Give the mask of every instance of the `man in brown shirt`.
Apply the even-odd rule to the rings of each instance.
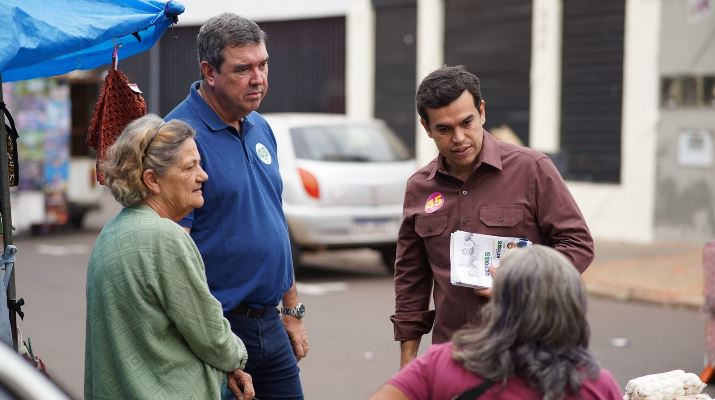
[[[548,245],[562,252],[582,273],[593,259],[593,240],[582,215],[553,162],[543,154],[530,149],[500,142],[483,129],[486,116],[478,78],[460,66],[440,68],[428,75],[419,86],[416,97],[417,108],[421,124],[435,143],[440,155],[408,179],[403,210],[403,219],[398,238],[395,274],[396,310],[392,317],[395,339],[401,342],[401,368],[416,356],[421,337],[433,328],[433,344],[449,341],[453,333],[465,325],[478,325],[480,309],[488,300],[490,289],[478,290],[452,285],[450,281],[450,234],[457,230],[500,236],[528,238],[532,243]],[[429,310],[431,292],[434,297],[435,310]]]

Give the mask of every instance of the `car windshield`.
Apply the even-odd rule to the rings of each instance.
[[[410,158],[409,152],[405,146],[390,129],[384,126],[364,124],[366,125],[330,125],[297,127],[290,130],[297,158],[302,159],[322,161],[353,162],[384,162],[403,161]]]

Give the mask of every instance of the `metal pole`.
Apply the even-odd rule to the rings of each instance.
[[[4,122],[0,124],[0,212],[2,216],[3,248],[3,254],[8,254],[8,246],[13,245],[13,238],[11,209],[9,187],[9,164],[7,150],[7,134]],[[7,292],[7,303],[9,307],[14,304],[16,300],[15,277],[15,271],[12,267]],[[8,308],[13,347],[17,352],[18,346],[16,312]],[[0,74],[0,102],[3,102],[2,79]],[[4,113],[1,120],[4,121]]]
[[[160,43],[158,42],[149,49],[149,89],[148,87],[149,112],[161,115],[160,106],[160,84],[161,80],[160,69]]]
[[[705,355],[706,365],[700,375],[700,379],[705,383],[710,383],[715,377],[715,241],[711,241],[703,246],[703,270],[704,274],[703,287],[704,304],[702,310],[706,318],[705,327],[706,351]]]

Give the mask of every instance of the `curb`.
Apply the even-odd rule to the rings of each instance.
[[[601,262],[597,260],[583,273],[583,281],[589,294],[611,298],[621,301],[639,301],[669,306],[684,307],[697,310],[704,305],[703,287],[704,275],[702,260],[702,249],[694,247],[676,249],[653,246],[646,248],[639,254],[630,254],[622,258],[614,258]],[[612,251],[611,255],[617,254],[618,248],[605,250],[604,254]]]
[[[589,294],[601,297],[611,298],[620,301],[639,301],[667,306],[678,307],[683,307],[696,310],[700,310],[704,302],[702,296],[692,295],[686,295],[672,291],[668,291],[653,289],[634,287],[621,287],[597,283],[585,283],[586,289]]]

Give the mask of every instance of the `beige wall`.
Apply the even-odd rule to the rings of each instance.
[[[679,137],[684,130],[696,130],[708,132],[711,141],[715,143],[715,107],[700,106],[695,108],[663,109],[657,131],[657,167],[655,200],[655,230],[657,239],[666,240],[703,242],[715,239],[715,163],[705,166],[686,166],[678,159]],[[693,21],[688,17],[687,1],[668,1],[663,3],[662,28],[659,38],[661,45],[658,66],[660,76],[687,75],[715,75],[715,42],[711,32],[715,24],[715,12],[697,21]],[[715,160],[715,156],[711,148],[711,158]],[[711,1],[711,7],[715,7],[715,2]]]

